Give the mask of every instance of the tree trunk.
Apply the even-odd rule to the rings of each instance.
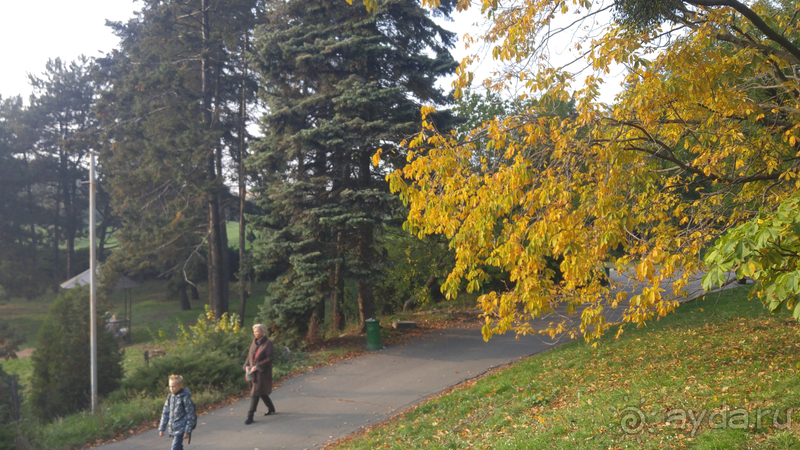
[[[220,235],[220,245],[222,257],[222,269],[220,272],[220,278],[222,282],[221,291],[224,296],[226,305],[229,305],[230,279],[231,272],[230,267],[230,254],[228,246],[227,219],[227,208],[223,207],[222,204],[221,199],[218,199],[218,204],[220,204],[220,221],[219,225]],[[227,312],[228,308],[227,306],[225,310]]]
[[[359,226],[357,255],[359,265],[362,271],[368,272],[373,269],[374,261],[374,228],[373,223],[369,222]],[[362,276],[357,285],[360,320],[360,327],[361,332],[366,331],[365,319],[375,318],[375,308],[371,275]],[[360,188],[365,190],[370,188],[371,182],[370,154],[366,151],[362,151],[359,156],[359,180]]]
[[[373,291],[371,280],[367,279],[361,279],[357,284],[360,324],[359,330],[362,332],[366,331],[365,319],[375,318],[375,311]],[[374,264],[373,257],[374,250],[373,225],[371,224],[361,225],[359,230],[357,254],[361,267],[370,268]]]
[[[55,294],[58,290],[61,278],[60,267],[60,254],[59,250],[60,232],[60,194],[55,195],[55,212],[53,224],[53,233],[52,237],[53,255],[54,260],[53,265],[53,283],[52,287]],[[61,185],[59,185],[59,189],[61,189]]]
[[[24,153],[26,172],[26,186],[29,209],[28,216],[30,219],[29,228],[30,226],[31,240],[30,245],[31,269],[35,272],[38,268],[38,258],[37,254],[38,250],[38,234],[37,234],[35,221],[33,217],[34,201],[32,190],[30,172],[30,165],[28,153],[26,150]]]
[[[239,324],[243,326],[245,315],[246,304],[248,297],[248,293],[246,287],[246,279],[249,272],[249,266],[246,256],[246,220],[245,216],[246,196],[246,175],[244,161],[246,153],[245,144],[246,100],[246,89],[247,63],[246,54],[248,43],[248,36],[246,32],[244,37],[243,58],[243,64],[241,90],[239,137],[238,185],[239,205],[239,268],[237,277],[239,285],[239,306],[238,310]]]
[[[333,288],[331,296],[331,307],[333,324],[333,328],[337,330],[343,330],[345,326],[345,322],[343,314],[341,312],[341,307],[344,297],[344,281],[343,276],[344,268],[342,262],[338,262],[334,267],[333,278]],[[337,239],[337,258],[341,259],[341,243],[342,235],[341,231],[336,233]]]
[[[187,293],[187,289],[188,283],[182,281],[178,290],[181,306],[181,310],[184,311],[191,310],[191,305]]]
[[[195,301],[200,300],[200,296],[198,290],[196,286],[190,283],[191,299]]]
[[[75,192],[77,187],[74,183],[70,183],[64,193],[64,205],[66,225],[65,236],[67,246],[66,253],[66,260],[67,280],[76,275],[75,248],[75,241],[77,229],[76,218],[77,215],[75,201]]]
[[[37,255],[38,251],[38,237],[33,219],[30,224],[31,241],[30,244],[31,270],[37,271],[38,267],[38,259]]]
[[[18,391],[18,384],[16,378],[12,377],[10,382],[11,406],[11,416],[12,420],[16,422],[20,420],[20,403],[21,405],[20,397]]]
[[[315,308],[315,313],[317,316],[320,322],[324,322],[326,315],[326,302],[324,301],[324,297],[322,297],[317,303],[316,307]]]
[[[228,245],[227,221],[228,217],[228,208],[224,203],[221,193],[217,193],[217,200],[220,210],[220,220],[219,224],[220,236],[220,245],[222,253],[222,267],[220,278],[222,281],[221,291],[225,298],[224,304],[229,305],[230,280],[231,276],[230,263],[230,255]],[[214,116],[212,120],[216,123],[219,121],[218,113],[221,109],[220,104],[220,100],[222,96],[220,92],[220,75],[222,71],[222,63],[218,62],[216,66],[214,96]],[[223,159],[222,155],[223,151],[221,142],[217,142],[215,151],[216,167],[216,178],[220,181],[220,185],[224,183],[223,163]],[[228,308],[227,305],[225,311],[227,312]]]
[[[214,148],[207,143],[207,165],[208,176],[211,186],[207,197],[208,219],[208,267],[209,303],[215,316],[218,318],[228,311],[227,296],[223,288],[224,263],[220,223],[221,219],[220,214],[216,169],[216,157]],[[202,116],[205,131],[210,131],[212,127],[210,77],[211,69],[209,51],[210,30],[208,0],[202,0],[201,4],[202,12],[202,30],[203,48],[201,62],[202,77],[201,81],[202,99]]]
[[[108,231],[111,214],[111,203],[106,194],[106,201],[103,210],[103,218],[101,222],[99,227],[98,244],[98,258],[101,262],[105,260],[105,255],[104,257],[106,243],[108,236]]]

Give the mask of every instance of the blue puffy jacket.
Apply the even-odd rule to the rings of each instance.
[[[160,422],[159,431],[167,431],[170,436],[181,434],[190,434],[196,425],[196,415],[195,406],[191,398],[191,393],[188,389],[184,387],[176,394],[169,393],[163,408]]]

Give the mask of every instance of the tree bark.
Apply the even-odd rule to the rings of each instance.
[[[221,232],[220,227],[220,213],[219,200],[217,192],[216,158],[214,147],[206,142],[208,164],[207,168],[210,185],[207,197],[208,219],[208,267],[209,301],[214,315],[218,318],[228,311],[227,296],[224,290],[223,276],[224,272],[224,264]],[[201,63],[202,79],[201,77],[202,105],[203,109],[202,114],[204,129],[210,131],[212,126],[210,77],[211,69],[209,51],[210,29],[208,0],[202,0],[201,4],[202,12],[202,35],[203,45]]]
[[[217,200],[220,210],[219,228],[220,232],[220,244],[222,255],[222,267],[220,277],[222,284],[221,288],[222,294],[225,298],[225,303],[227,306],[229,302],[230,282],[231,275],[230,264],[230,255],[228,245],[227,221],[228,217],[228,208],[224,201],[221,193],[217,193]],[[215,77],[213,122],[218,123],[218,113],[221,109],[220,102],[221,97],[220,88],[220,78],[222,70],[222,63],[218,62],[216,66]],[[221,142],[217,142],[215,146],[216,171],[216,178],[220,181],[219,185],[224,184],[223,161],[222,155],[223,151]],[[224,309],[227,313],[228,308]]]
[[[55,213],[53,223],[53,231],[52,240],[53,256],[54,260],[53,265],[53,283],[52,287],[54,293],[58,291],[61,277],[60,268],[60,254],[59,250],[60,232],[60,194],[55,195]],[[59,190],[63,187],[59,184]]]
[[[360,332],[366,331],[365,319],[375,318],[374,295],[371,280],[363,279],[357,282],[358,299],[360,320]],[[360,266],[366,268],[371,268],[374,262],[374,251],[373,224],[366,224],[359,227],[358,246],[357,251]]]
[[[371,222],[367,222],[359,227],[357,253],[359,267],[364,271],[368,272],[372,270],[374,263],[374,226]],[[357,284],[360,319],[360,327],[361,332],[366,331],[365,319],[375,318],[375,307],[371,276],[367,275],[362,277]],[[371,184],[370,152],[362,150],[359,156],[359,180],[360,188],[365,190],[370,188]]]
[[[12,377],[10,382],[11,398],[11,417],[13,421],[20,421],[20,403],[21,405],[20,397],[18,391],[18,384],[16,378]]]
[[[28,216],[30,221],[29,224],[31,236],[30,248],[31,266],[31,270],[36,271],[38,268],[38,233],[37,235],[35,220],[33,216],[34,203],[35,203],[32,191],[32,186],[30,172],[30,165],[28,152],[25,150],[24,155],[26,171],[26,186],[29,209]]]
[[[341,262],[335,264],[333,275],[333,288],[331,296],[331,307],[333,324],[333,328],[342,331],[345,326],[345,322],[343,314],[341,312],[341,307],[344,297],[344,283],[343,274],[344,270],[343,263]],[[337,243],[336,244],[337,258],[342,259],[341,248],[342,232],[338,231],[336,234]]]
[[[181,306],[181,310],[184,311],[191,310],[191,305],[187,293],[187,289],[188,283],[182,281],[178,290]]]
[[[248,293],[246,287],[246,279],[249,272],[249,266],[246,256],[246,219],[245,215],[246,197],[246,175],[244,161],[246,155],[245,142],[246,100],[246,91],[247,63],[246,54],[248,43],[248,36],[245,32],[243,51],[243,63],[241,89],[240,118],[239,129],[239,150],[238,173],[239,217],[239,268],[237,277],[239,285],[239,306],[238,310],[239,324],[243,326],[245,315],[246,304],[248,297]]]
[[[65,236],[67,246],[66,253],[66,262],[67,280],[76,275],[75,258],[75,241],[77,229],[76,218],[77,215],[75,201],[77,186],[73,183],[68,183],[64,193],[64,204],[66,225]]]
[[[103,219],[100,224],[99,230],[98,249],[98,258],[101,262],[105,260],[104,256],[106,243],[108,236],[108,230],[110,219],[111,212],[110,201],[107,200],[103,208]]]

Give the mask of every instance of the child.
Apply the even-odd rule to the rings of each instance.
[[[183,439],[190,439],[190,435],[196,424],[196,417],[195,406],[191,398],[191,393],[188,389],[183,387],[183,377],[179,375],[170,375],[169,380],[169,385],[170,393],[167,398],[163,408],[159,429],[159,436],[164,436],[165,430],[173,440],[171,450],[183,450]]]

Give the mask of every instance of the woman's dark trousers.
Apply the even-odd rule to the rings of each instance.
[[[247,421],[252,423],[253,417],[256,411],[258,405],[259,399],[258,395],[251,398],[251,404],[248,413]],[[269,411],[264,415],[270,414],[275,412],[275,408],[269,396],[267,395],[263,395],[259,397],[267,407]]]

